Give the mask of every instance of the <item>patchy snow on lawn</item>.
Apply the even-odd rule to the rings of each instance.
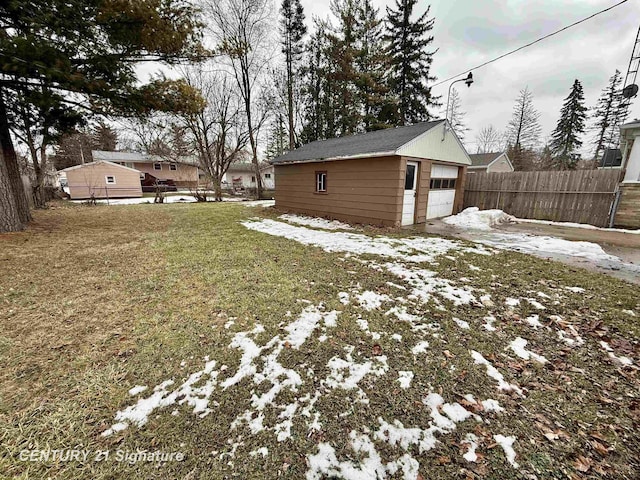
[[[462,441],[461,444],[468,444],[469,446],[468,450],[463,456],[464,459],[470,462],[476,462],[477,458],[476,450],[478,446],[477,439],[478,441],[478,437],[472,433],[468,433]]]
[[[469,323],[460,319],[454,317],[453,320],[457,325],[459,327],[466,330],[470,329]]]
[[[130,396],[135,396],[144,391],[147,390],[148,387],[147,386],[137,385],[136,386],[130,389],[128,393],[129,393]]]
[[[450,251],[490,255],[491,251],[481,246],[469,247],[458,241],[434,237],[396,238],[381,236],[373,237],[358,233],[344,232],[328,232],[310,229],[268,219],[263,219],[259,221],[252,220],[241,222],[246,228],[271,235],[287,238],[306,245],[318,246],[328,252],[339,252],[360,255],[366,254],[385,257],[414,263],[433,262],[438,256],[443,255]]]
[[[487,360],[478,352],[472,350],[471,354],[475,364],[483,365],[486,367],[487,375],[492,378],[498,382],[498,389],[505,391],[514,391],[520,395],[524,395],[522,391],[518,386],[509,383],[505,380],[503,375]]]
[[[447,224],[460,228],[479,230],[490,230],[493,226],[505,223],[514,223],[516,218],[500,210],[495,209],[491,210],[481,210],[477,207],[468,207],[458,214],[444,218],[442,221]]]
[[[383,302],[390,300],[388,296],[384,294],[379,294],[375,292],[371,291],[365,291],[355,296],[359,303],[362,308],[368,311],[371,311],[377,309],[381,306]]]
[[[400,384],[401,388],[406,389],[410,387],[411,382],[414,377],[414,373],[411,371],[399,371],[398,374],[399,376],[398,381]]]
[[[328,230],[351,230],[355,229],[351,225],[335,220],[330,220],[318,217],[311,217],[292,214],[284,214],[279,216],[279,218],[291,223]]]
[[[524,319],[524,323],[525,322],[535,329],[542,327],[543,327],[543,325],[539,320],[540,316],[536,314],[528,317]]]
[[[633,364],[633,360],[631,358],[624,356],[617,356],[614,351],[606,341],[600,341],[600,346],[608,353],[609,357],[617,361],[624,366],[628,366]]]
[[[497,444],[501,446],[504,452],[508,462],[515,468],[520,466],[515,462],[516,454],[515,450],[513,449],[513,445],[516,440],[515,436],[510,436],[506,437],[500,434],[498,435],[494,435],[493,437]]]
[[[546,363],[547,359],[543,356],[530,351],[525,348],[528,342],[524,338],[518,337],[509,344],[509,348],[519,357],[526,360],[532,359],[540,363]]]

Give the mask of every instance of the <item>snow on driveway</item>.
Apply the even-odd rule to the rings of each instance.
[[[505,356],[514,355],[517,361],[547,362],[540,346],[504,331],[487,309],[494,307],[510,311],[531,306],[531,297],[513,298],[509,305],[495,305],[485,291],[478,291],[464,282],[443,278],[432,268],[442,256],[453,256],[458,261],[468,255],[493,255],[498,250],[440,238],[396,238],[330,230],[314,222],[315,228],[268,219],[253,219],[242,223],[250,230],[334,252],[396,277],[393,283],[395,297],[351,285],[331,299],[343,312],[301,300],[305,306],[275,330],[257,320],[248,331],[234,331],[228,326],[229,348],[240,353],[236,366],[205,358],[203,368],[182,379],[170,378],[152,388],[135,384],[130,388],[136,402],[115,413],[113,424],[101,434],[106,437],[131,427],[145,428],[151,419],[161,422],[162,414],[180,415],[186,407],[199,418],[208,417],[223,403],[233,409],[234,421],[225,425],[217,415],[215,427],[230,435],[228,450],[216,453],[216,458],[231,466],[235,457],[240,461],[254,461],[258,455],[267,455],[272,444],[244,447],[251,438],[270,438],[272,442],[295,442],[295,431],[309,437],[316,432],[326,432],[326,425],[353,413],[353,409],[336,414],[329,399],[336,395],[347,398],[350,405],[365,404],[380,425],[372,429],[362,425],[350,429],[347,442],[323,434],[314,449],[306,452],[306,479],[311,480],[330,476],[351,480],[397,477],[407,480],[418,479],[421,453],[438,448],[463,422],[492,429],[493,440],[501,447],[506,468],[519,468],[516,436],[491,421],[496,415],[513,415],[494,398],[477,399],[465,391],[463,382],[457,388],[464,401],[444,401],[457,396],[432,383],[418,367],[448,354],[440,323],[424,313],[428,305],[456,326],[461,335],[483,335],[503,338]],[[379,412],[369,396],[385,378],[404,392],[423,391],[420,410],[428,420],[412,425],[391,417],[386,409]],[[486,378],[487,390],[516,402],[528,396],[527,388],[521,388],[489,353],[469,349],[465,368],[475,369],[479,378]],[[572,325],[557,316],[543,326],[558,335],[544,335],[564,346],[568,339],[576,349],[584,343]],[[370,332],[367,316],[374,312],[409,324],[408,339],[393,331]],[[378,344],[366,354],[359,346],[373,340],[388,340],[403,347],[403,360],[411,350],[415,368],[407,369],[392,352],[383,354]],[[461,462],[475,462],[487,444],[473,434],[467,434],[460,450]],[[467,304],[486,313],[484,325],[456,318],[449,310]],[[319,364],[314,364],[315,354],[302,364],[288,361],[291,351],[315,352],[327,347],[334,350]],[[348,341],[334,334],[347,311],[357,327],[350,331],[360,338]],[[626,366],[633,364],[634,359],[617,355],[609,344],[600,342],[602,358]],[[527,328],[542,326],[538,314],[523,321]],[[553,296],[561,300],[562,295],[582,295],[578,292],[563,288]],[[540,294],[540,308],[553,299]]]

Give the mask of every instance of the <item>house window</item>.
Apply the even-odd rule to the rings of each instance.
[[[251,183],[255,183],[256,179],[255,176],[252,176],[251,179]]]
[[[111,175],[107,175],[106,177],[105,175],[105,180],[107,185],[108,185],[116,184],[115,176]]]
[[[326,192],[327,172],[316,172],[316,192]]]
[[[172,171],[176,171],[177,169],[177,164],[173,163],[170,163],[170,170]]]
[[[153,165],[153,169],[158,171],[162,170],[162,164],[160,163],[154,163]]]
[[[132,162],[125,162],[125,164],[124,165],[129,168],[134,168],[134,163]]]
[[[269,173],[267,173],[264,175],[265,179],[271,179],[271,174]]]

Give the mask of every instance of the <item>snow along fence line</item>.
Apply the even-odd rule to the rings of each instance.
[[[565,222],[586,223],[601,227],[608,226],[609,215],[619,177],[619,170],[579,170],[577,171],[547,171],[467,174],[464,199],[464,207],[475,206],[482,210],[501,209],[516,217]]]

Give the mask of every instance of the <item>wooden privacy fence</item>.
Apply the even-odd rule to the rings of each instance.
[[[467,174],[464,197],[464,207],[476,206],[482,209],[500,209],[516,217],[567,222],[586,223],[602,227],[607,227],[610,212],[620,174],[620,170],[580,170],[576,171],[546,171]]]

